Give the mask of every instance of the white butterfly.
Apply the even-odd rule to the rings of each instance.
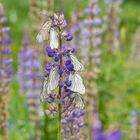
[[[52,90],[54,90],[58,85],[60,78],[60,77],[57,71],[57,67],[53,67],[50,72],[48,83],[47,89],[47,93],[50,94]]]
[[[82,99],[82,94],[81,96],[78,92],[75,97],[75,104],[76,102],[75,107],[76,107],[80,109],[83,109],[85,105],[84,102],[83,97]]]
[[[49,77],[45,77],[43,85],[43,89],[41,95],[40,94],[41,98],[40,96],[42,102],[48,97],[48,93],[49,95],[58,85],[60,76],[59,75],[57,71],[57,68],[55,67],[53,67],[50,73]]]
[[[47,20],[43,25],[41,29],[36,38],[37,40],[37,42],[41,43],[42,42],[49,39],[49,34],[52,24],[52,20],[53,19],[49,18]]]
[[[75,56],[71,53],[69,51],[68,56],[69,57],[71,61],[74,66],[74,70],[77,72],[78,71],[84,71],[84,67],[83,64],[80,63],[76,56]]]
[[[59,44],[59,41],[57,33],[55,29],[56,28],[51,28],[50,33],[50,45],[51,49],[58,48]]]
[[[43,87],[42,91],[40,95],[40,99],[43,103],[47,97],[47,91],[48,81],[48,77],[45,77],[44,80]]]
[[[69,79],[72,83],[72,84],[69,88],[71,91],[82,94],[85,94],[85,85],[84,87],[83,81],[81,77],[81,76],[76,73],[71,73],[69,77]]]

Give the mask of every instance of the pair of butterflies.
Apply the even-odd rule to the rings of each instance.
[[[85,87],[83,83],[83,81],[81,77],[81,76],[76,73],[71,73],[69,77],[69,81],[70,80],[72,81],[72,85],[68,88],[72,91],[76,93],[75,95],[75,99],[76,107],[82,109],[84,108],[84,102],[82,96],[84,93],[85,95]],[[58,86],[58,82],[59,84],[60,77],[57,71],[57,67],[53,67],[55,68],[51,68],[53,69],[51,70],[49,78],[47,77],[46,76],[44,82],[43,86],[43,90],[41,94],[41,101],[45,101],[45,100],[51,92],[57,88]]]

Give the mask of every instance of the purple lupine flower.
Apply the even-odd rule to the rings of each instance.
[[[19,63],[18,74],[18,78],[20,85],[20,92],[26,96],[28,100],[27,103],[28,108],[30,112],[30,116],[31,124],[34,125],[37,129],[38,132],[39,130],[39,121],[40,123],[39,113],[37,112],[40,112],[40,103],[39,94],[42,88],[42,84],[41,82],[43,77],[41,73],[39,71],[41,68],[41,66],[36,57],[36,53],[32,46],[31,42],[30,41],[30,37],[29,32],[27,29],[24,34],[22,45],[21,49],[20,47],[19,58]]]
[[[63,35],[66,41],[71,41],[73,38],[71,34],[69,33],[64,33]]]
[[[123,49],[121,45],[120,38],[120,28],[119,30],[120,23],[120,19],[119,15],[121,11],[120,5],[122,4],[123,0],[105,0],[106,4],[107,2],[107,7],[106,11],[107,15],[105,18],[106,28],[106,37],[107,41],[108,51],[112,52],[113,54],[117,52],[115,51],[121,50]]]
[[[97,0],[95,1],[91,0],[89,3],[89,4],[85,11],[91,11],[89,12],[85,12],[85,14],[87,18],[85,18],[82,24],[82,29],[83,29],[80,36],[81,40],[80,43],[83,48],[81,49],[82,55],[84,58],[84,62],[87,66],[89,64],[90,66],[89,62],[91,63],[94,64],[99,64],[97,63],[101,62],[101,55],[99,56],[95,56],[94,53],[99,50],[99,46],[101,46],[102,41],[101,36],[103,32],[102,28],[101,30],[101,26],[103,22],[103,21],[100,17],[101,10],[99,6],[98,7],[98,2]],[[89,52],[94,52],[92,53],[91,53],[89,57],[88,58],[87,55],[89,55]],[[89,61],[89,58],[90,57],[91,60]],[[100,62],[99,60],[100,58]],[[86,58],[85,56],[86,55]]]
[[[94,122],[92,128],[92,139],[95,140],[107,140],[106,137],[106,135],[102,129],[102,126],[101,122],[98,117],[98,113],[96,112],[97,113],[94,112],[93,114],[94,118]]]
[[[107,140],[122,140],[123,139],[123,135],[121,131],[120,130],[116,130],[116,131],[111,132],[107,138]]]
[[[8,102],[7,102],[9,94],[9,84],[11,81],[13,77],[13,72],[12,63],[13,61],[10,55],[12,51],[11,52],[10,44],[12,43],[12,39],[10,37],[10,28],[8,27],[6,27],[7,18],[4,15],[4,10],[2,5],[0,2],[0,33],[1,31],[0,38],[0,94],[1,92],[0,97],[0,127],[1,139],[7,139],[7,130],[8,126],[7,122],[8,116],[8,105],[7,107]]]
[[[69,135],[69,133],[73,132],[72,136],[76,138],[77,137],[76,133],[80,131],[80,128],[84,126],[84,122],[82,118],[83,114],[82,110],[84,106],[83,97],[82,97],[85,93],[85,89],[82,78],[81,77],[78,73],[84,70],[84,66],[79,62],[76,56],[74,56],[75,49],[68,48],[68,46],[62,44],[62,40],[70,41],[72,38],[71,34],[65,31],[66,23],[66,21],[63,14],[54,14],[50,19],[49,18],[51,26],[47,29],[51,32],[48,32],[50,40],[49,41],[50,45],[51,46],[46,48],[47,53],[48,57],[50,57],[54,60],[53,62],[49,62],[46,67],[46,76],[44,79],[43,92],[42,90],[41,99],[42,101],[46,101],[50,104],[46,112],[49,114],[54,115],[57,113],[59,114],[59,123],[62,123],[62,128],[60,128],[63,133],[63,138],[67,139]],[[42,31],[38,35],[37,39],[38,41],[42,40],[46,40],[49,38],[43,38],[44,35]],[[55,93],[55,92],[58,87],[60,93],[56,94]],[[59,103],[58,108],[56,104],[56,103]],[[72,124],[74,124],[74,128]]]
[[[80,33],[82,29],[82,26],[80,25],[82,25],[80,21],[82,17],[82,13],[80,11],[80,6],[81,8],[80,4],[82,4],[80,0],[75,0],[76,6],[76,8],[74,12],[72,13],[71,18],[70,31],[73,36],[74,34],[74,37],[70,43],[71,47],[76,48],[78,50],[80,48],[79,44],[80,44],[78,40],[80,39]]]
[[[85,116],[85,118],[87,126],[85,133],[87,139],[90,139],[91,135],[91,124],[93,124],[95,123],[94,118],[93,111],[96,110],[98,111],[98,107],[93,105],[98,103],[97,98],[98,100],[97,96],[96,98],[98,90],[96,84],[96,80],[98,77],[100,69],[99,69],[102,62],[101,58],[102,54],[101,46],[102,44],[102,36],[103,30],[102,28],[103,20],[101,17],[101,10],[99,6],[99,1],[97,0],[90,0],[87,7],[84,11],[84,19],[82,23],[82,26],[80,36],[81,57],[84,63],[88,70],[88,73],[85,74],[86,80],[85,80],[89,90],[87,93],[88,97],[86,99],[87,106],[86,107],[88,113]],[[92,132],[98,135],[96,136],[100,135],[99,138],[96,138],[97,139],[102,139],[103,133],[102,131],[96,132]],[[92,121],[93,119],[92,123],[90,122],[89,122],[89,118],[93,118]],[[92,81],[92,83],[89,83],[89,81]]]
[[[106,138],[105,134],[101,131],[97,131],[94,133],[93,140],[106,140]],[[109,138],[108,140],[110,140]]]
[[[44,22],[42,21],[46,20],[46,13],[49,14],[51,14],[53,12],[54,6],[54,0],[36,0],[38,1],[33,0],[29,0],[30,4],[29,9],[30,7],[29,12],[29,13],[31,24],[31,33],[33,34],[37,34],[37,33],[40,28],[40,22]],[[48,50],[44,51],[45,50],[43,46],[42,45],[43,44],[38,44],[34,43],[33,45],[35,46],[37,45],[41,45],[40,47],[36,52],[38,53],[34,55],[38,56],[39,53],[40,55],[40,57],[38,59],[39,62],[41,62],[39,65],[41,64],[41,67],[45,67],[45,69],[49,71],[51,70],[50,65],[46,65],[48,61],[48,59],[46,59],[46,51]],[[45,129],[45,130],[49,131],[48,129],[49,123],[46,123],[46,120],[48,120],[48,117],[45,116],[44,119],[45,123],[44,121],[43,126]],[[38,132],[33,137],[33,139],[40,139],[41,134],[39,128],[38,130],[36,129]],[[40,73],[36,73],[38,74],[35,74],[37,79],[40,78],[38,79],[42,78],[42,74]],[[49,140],[49,138],[48,134],[44,133],[42,134],[45,134],[41,137],[47,137]],[[37,84],[36,87],[37,88],[42,87],[42,85],[40,82],[41,85]],[[55,61],[57,62],[59,58],[59,56],[56,56]],[[53,53],[49,53],[51,57],[52,55],[53,57]],[[54,101],[50,99],[50,102]],[[44,108],[43,111],[44,112],[45,112]],[[42,71],[45,72],[45,70]],[[29,67],[31,67],[30,65]],[[38,93],[40,93],[39,91]]]

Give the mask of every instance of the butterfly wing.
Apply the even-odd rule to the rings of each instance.
[[[59,41],[56,30],[53,28],[51,28],[50,33],[50,45],[51,49],[58,48],[59,45]]]
[[[79,75],[75,73],[74,74],[70,74],[69,79],[71,82],[72,80],[72,84],[69,88],[71,91],[82,94],[85,94],[85,87],[83,83],[83,81],[80,75]]]
[[[75,107],[80,108],[78,109],[83,109],[85,105],[84,102],[83,98],[78,92],[75,97]]]
[[[38,34],[36,40],[37,38],[37,42],[40,42],[38,43],[45,41],[43,40],[48,40],[49,38],[49,32],[52,24],[52,20],[50,19],[46,21],[43,25],[39,33]]]
[[[43,103],[47,97],[47,93],[48,81],[48,77],[45,77],[43,85],[43,87],[40,97],[40,99]]]
[[[53,68],[52,69],[50,73],[48,85],[47,89],[47,93],[50,94],[52,90],[54,90],[58,85],[60,77],[57,71],[57,68],[55,67]]]
[[[77,71],[84,71],[84,66],[78,61],[77,57],[70,53],[69,56],[73,65],[74,65],[74,70]]]

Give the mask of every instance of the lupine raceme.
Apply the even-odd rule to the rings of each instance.
[[[83,81],[79,73],[83,71],[84,70],[84,66],[80,63],[75,55],[74,56],[75,49],[71,48],[69,48],[66,44],[67,41],[71,41],[73,37],[72,36],[72,35],[65,30],[67,24],[63,14],[53,14],[48,17],[46,22],[43,27],[40,31],[37,37],[37,41],[39,42],[43,42],[44,40],[48,40],[50,45],[46,47],[46,51],[48,56],[53,60],[49,62],[48,63],[45,68],[46,70],[46,75],[44,78],[44,82],[43,89],[41,95],[41,100],[43,101],[47,101],[49,104],[47,110],[46,108],[46,113],[49,115],[58,115],[58,134],[57,138],[58,140],[65,139],[65,140],[70,139],[79,139],[80,129],[84,124],[82,117],[85,114],[82,110],[84,107],[83,95],[85,94],[85,87],[83,83]]]
[[[100,72],[101,56],[101,51],[102,35],[103,32],[102,27],[103,20],[102,20],[100,15],[101,11],[100,7],[99,6],[98,0],[91,0],[88,4],[87,8],[84,11],[85,17],[83,22],[82,23],[82,29],[80,37],[81,38],[80,41],[82,47],[81,50],[83,61],[87,69],[86,73],[85,73],[87,90],[86,103],[86,113],[85,117],[87,130],[85,134],[87,138],[87,139],[91,139],[92,133],[92,127],[91,122],[90,118],[93,118],[93,122],[92,123],[94,123],[94,121],[95,115],[97,119],[97,116],[94,114],[98,114],[98,94],[97,96],[98,90],[96,84],[96,79],[98,79],[98,76]]]
[[[8,115],[8,105],[9,89],[9,85],[11,81],[13,76],[13,72],[12,63],[13,61],[10,55],[12,51],[11,50],[10,45],[12,42],[12,40],[9,35],[10,33],[10,28],[8,27],[6,27],[7,19],[4,15],[4,10],[2,5],[0,2],[0,139],[7,140],[7,127],[8,121],[7,123]]]
[[[39,1],[34,0],[30,0],[30,8],[29,12],[31,24],[32,24],[31,33],[33,37],[35,36],[40,28],[40,23],[43,24],[44,20],[46,20],[44,15],[49,14],[51,14],[53,12],[54,6],[54,0],[37,0]],[[45,66],[48,61],[48,57],[47,59],[45,49],[42,44],[39,44],[40,47],[38,48],[39,47],[34,47],[34,52],[35,51],[39,53],[40,54],[41,54],[39,58],[38,56],[38,59],[42,67],[46,67]],[[45,139],[50,138],[49,132],[48,128],[50,127],[50,120],[46,114],[42,119],[43,137]],[[45,103],[42,105],[43,109],[43,111],[45,107],[46,109],[47,103]],[[37,46],[38,45],[37,42],[33,41],[33,42],[34,46]],[[43,71],[43,75],[45,73],[45,69],[40,69]],[[32,40],[36,39],[34,38],[32,38]],[[47,43],[46,41],[45,44]],[[43,78],[42,81],[43,83]],[[55,127],[54,130],[55,132]]]
[[[20,93],[24,94],[27,98],[27,106],[30,113],[31,126],[34,128],[34,133],[30,136],[34,138],[39,138],[41,137],[40,127],[40,119],[39,112],[41,112],[40,109],[40,102],[39,98],[40,92],[42,87],[41,80],[43,77],[43,76],[39,71],[41,68],[41,66],[37,60],[35,50],[34,52],[33,47],[30,41],[30,39],[29,30],[25,30],[23,41],[22,45],[24,45],[20,48],[19,57],[19,62],[18,77],[20,85]]]

